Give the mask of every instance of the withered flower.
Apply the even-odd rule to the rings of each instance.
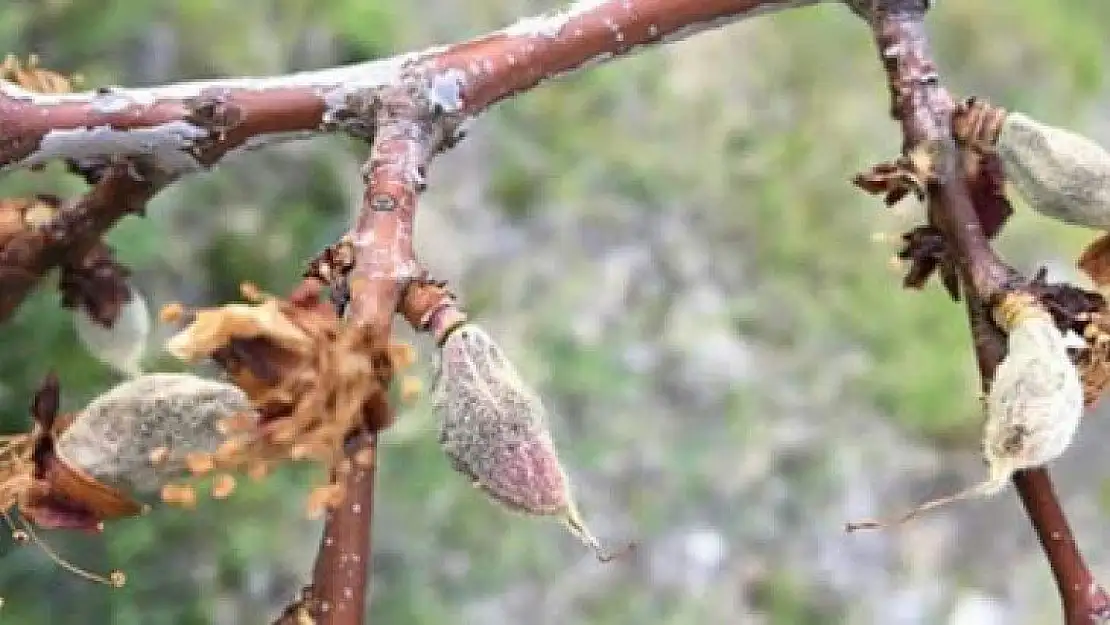
[[[322,463],[333,476],[344,460],[344,443],[363,429],[377,431],[389,424],[374,421],[385,411],[378,410],[395,371],[413,362],[410,346],[391,343],[387,337],[376,337],[366,328],[341,321],[330,304],[320,301],[319,290],[300,291],[289,301],[266,295],[246,284],[242,293],[247,302],[188,312],[189,324],[167,342],[167,351],[188,363],[211,357],[225,369],[231,381],[244,390],[261,419],[259,426],[218,448],[214,455],[214,466],[226,470],[245,467],[249,473],[262,474],[273,461],[306,460]],[[338,497],[319,492],[315,498],[333,505]]]

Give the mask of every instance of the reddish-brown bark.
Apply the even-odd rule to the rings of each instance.
[[[306,607],[318,625],[362,625],[364,621],[367,588],[371,563],[372,520],[377,459],[373,457],[370,466],[355,465],[344,481],[346,496],[338,508],[328,511],[317,557],[312,576],[311,600]],[[369,433],[350,443],[356,453],[368,451],[375,455],[377,448],[377,433]],[[391,408],[384,400],[376,410],[388,412]]]

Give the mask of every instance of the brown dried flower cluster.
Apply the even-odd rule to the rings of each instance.
[[[388,387],[395,372],[412,366],[415,356],[412,347],[373,335],[367,328],[342,322],[330,304],[321,301],[319,289],[302,290],[288,301],[261,293],[251,285],[243,285],[242,292],[247,302],[188,312],[177,304],[162,312],[163,321],[183,316],[191,317],[189,324],[166,344],[169,352],[187,363],[211,357],[225,369],[232,382],[244,390],[261,418],[258,425],[229,419],[226,424],[228,440],[207,458],[194,458],[189,467],[195,476],[205,475],[217,468],[222,471],[242,469],[255,479],[264,476],[275,463],[289,460],[318,462],[327,469],[333,480],[310,494],[307,508],[312,517],[343,501],[342,477],[352,469],[352,460],[344,457],[345,442],[362,429],[376,431],[390,425],[381,421]],[[193,498],[186,485],[170,485],[162,492],[165,501],[189,505]],[[220,477],[212,492],[214,497],[235,488],[232,482]],[[353,461],[367,466],[374,461],[368,452],[356,456]],[[411,391],[414,382],[407,381],[401,385]]]

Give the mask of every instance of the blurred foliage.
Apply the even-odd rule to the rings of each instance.
[[[474,314],[495,319],[512,356],[542,386],[559,418],[553,426],[574,474],[609,485],[586,491],[585,509],[624,509],[639,530],[659,537],[678,524],[709,518],[738,540],[759,541],[771,513],[753,507],[749,526],[718,502],[753,492],[743,477],[721,472],[719,460],[763,441],[769,390],[739,383],[710,405],[680,376],[687,337],[715,329],[777,355],[755,366],[814,387],[833,374],[831,396],[868,404],[912,436],[966,445],[977,428],[974,371],[961,309],[932,284],[922,293],[900,291],[887,259],[894,249],[871,243],[871,233],[907,227],[913,220],[857,192],[847,182],[856,169],[893,155],[900,142],[885,114],[887,93],[866,29],[837,6],[757,20],[565,78],[502,105],[475,129],[480,155],[467,168],[449,155],[436,168],[455,169],[505,232],[537,231],[532,252],[506,262],[487,249],[465,253],[492,266],[464,271],[463,297]],[[661,623],[732,622],[713,605],[730,605],[744,575],[734,570],[711,603],[641,577],[581,571],[582,552],[556,525],[518,520],[482,499],[448,470],[435,442],[434,422],[425,401],[400,417],[416,433],[385,448],[376,534],[373,605],[376,623],[492,622],[506,605],[541,611],[544,622]],[[279,72],[371,58],[470,35],[549,5],[524,1],[244,0],[240,2],[127,0],[11,0],[0,6],[0,51],[40,54],[46,67],[83,73],[87,84],[150,84],[186,78]],[[189,514],[168,510],[110,526],[103,537],[48,535],[62,553],[90,569],[125,568],[131,584],[117,592],[64,575],[36,550],[0,543],[1,622],[148,625],[266,622],[305,580],[315,549],[318,525],[303,519],[302,503],[309,471],[289,469]],[[342,231],[357,193],[357,167],[365,149],[337,137],[239,156],[160,195],[146,219],[128,218],[109,237],[156,308],[170,298],[204,304],[234,298],[243,279],[279,293],[295,281],[306,258]],[[1079,119],[1091,97],[1106,89],[1105,0],[988,2],[940,2],[932,25],[942,69],[954,87],[1064,123]],[[0,331],[0,421],[7,432],[26,427],[29,394],[50,367],[59,371],[68,408],[76,408],[115,379],[82,350],[49,282]],[[771,570],[756,575],[749,604],[771,624],[842,623],[792,571]],[[1070,258],[1086,238],[1019,208],[1001,247],[1025,271],[1047,258]],[[653,286],[633,287],[604,315],[598,273],[608,242],[620,238],[648,251]],[[56,168],[0,179],[0,196],[50,191],[72,196],[83,187]],[[821,457],[766,460],[797,492],[818,497],[826,486]],[[726,302],[705,325],[683,330],[683,294],[706,280],[725,288]],[[657,368],[636,369],[625,354],[634,347],[665,354]],[[829,355],[855,349],[866,354],[864,366],[843,372]],[[530,274],[517,267],[540,258],[542,242],[548,264]],[[605,595],[585,593],[595,574]],[[153,348],[150,365],[166,365]],[[633,285],[648,279],[631,269]]]

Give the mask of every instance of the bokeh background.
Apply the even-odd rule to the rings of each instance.
[[[889,261],[895,246],[872,238],[915,223],[913,202],[892,212],[850,187],[852,173],[895,154],[900,142],[869,33],[843,6],[829,5],[751,20],[551,83],[493,109],[456,150],[436,161],[418,219],[419,251],[438,277],[450,279],[465,304],[544,394],[554,414],[552,426],[592,528],[612,544],[635,538],[641,547],[628,558],[603,566],[555,524],[508,515],[481,498],[442,458],[426,398],[405,411],[383,444],[375,526],[371,622],[394,625],[455,623],[510,624],[1010,625],[1059,622],[1054,586],[1014,494],[953,506],[895,532],[846,536],[842,522],[895,509],[978,480],[976,382],[963,311],[932,285],[923,293],[901,291]],[[142,85],[189,78],[275,73],[359,61],[473,36],[557,5],[547,0],[8,0],[0,5],[0,53],[37,53],[48,68],[84,74],[86,85]],[[92,569],[125,568],[131,585],[119,591],[81,581],[53,566],[39,550],[0,542],[0,624],[214,625],[269,622],[307,578],[321,528],[302,512],[312,470],[292,468],[193,512],[169,510],[110,525],[102,538],[43,532],[63,554]],[[243,279],[278,293],[293,284],[305,260],[344,229],[357,203],[363,145],[330,136],[237,156],[158,195],[146,219],[128,218],[109,237],[154,308],[171,299],[205,305],[234,299]],[[1106,0],[938,2],[931,21],[943,76],[959,96],[973,93],[1110,143]],[[76,408],[118,379],[81,349],[49,283],[0,332],[0,424],[7,432],[24,429],[31,391],[50,366],[61,373],[67,407]],[[1110,583],[1110,458],[1102,450],[1108,415],[1095,413],[1053,475],[1095,571]],[[1073,258],[1092,233],[1061,227],[1018,204],[999,246],[1022,271],[1047,265],[1054,277],[1074,278]],[[15,173],[0,179],[0,196],[81,192],[81,184],[55,168],[42,173]],[[170,367],[157,349],[168,330],[160,327],[150,349],[149,368]]]

